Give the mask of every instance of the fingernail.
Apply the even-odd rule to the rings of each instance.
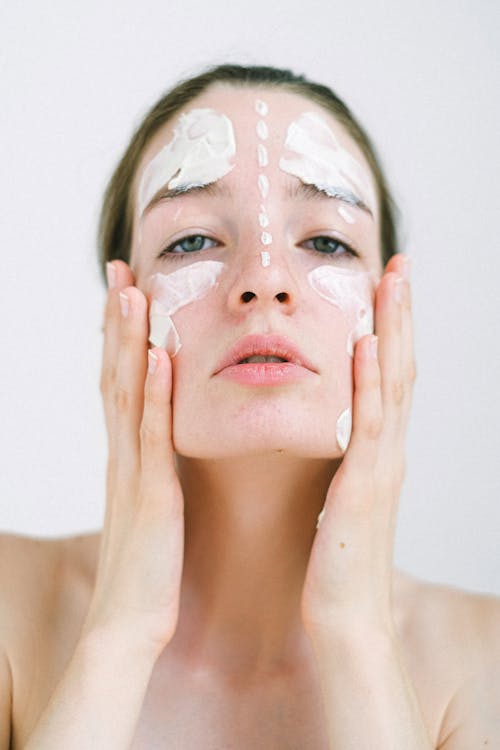
[[[121,313],[124,318],[126,318],[128,314],[129,308],[129,303],[127,295],[122,292],[119,293],[120,303]]]
[[[372,335],[370,339],[369,346],[369,354],[371,358],[375,360],[377,359],[378,341],[378,336],[374,335]]]
[[[148,372],[151,376],[154,373],[157,365],[158,357],[150,350],[148,350]]]
[[[404,255],[402,259],[402,268],[401,270],[403,278],[407,281],[411,280],[410,279],[411,264],[411,260],[409,256],[405,255]]]
[[[402,299],[402,291],[403,279],[402,277],[398,277],[395,282],[394,289],[394,297],[397,303],[401,303]]]
[[[116,285],[116,270],[113,264],[107,261],[106,266],[106,271],[108,286],[108,288],[113,289]]]

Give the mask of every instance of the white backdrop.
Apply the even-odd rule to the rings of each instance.
[[[251,3],[148,0],[109,3],[104,0],[4,3],[0,12],[1,112],[2,348],[0,529],[44,538],[98,529],[103,522],[106,438],[99,391],[102,316],[105,293],[96,262],[95,233],[100,200],[107,178],[146,108],[177,79],[215,63],[271,64],[294,69],[331,86],[345,99],[373,137],[404,215],[404,248],[413,258],[413,286],[418,374],[408,440],[407,476],[401,499],[395,564],[418,577],[500,595],[499,340],[500,250],[497,228],[500,201],[499,94],[500,5],[492,0],[317,2],[255,0]]]

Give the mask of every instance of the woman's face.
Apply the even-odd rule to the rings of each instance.
[[[375,180],[359,148],[333,116],[304,97],[271,88],[240,88],[218,84],[199,96],[159,131],[143,155],[133,186],[136,205],[131,262],[137,285],[150,301],[151,340],[157,346],[165,346],[173,358],[173,441],[178,454],[194,457],[224,457],[280,451],[297,456],[336,458],[342,456],[349,438],[352,397],[352,349],[358,339],[373,330],[374,290],[382,272]],[[288,361],[240,362],[252,356],[282,358]]]

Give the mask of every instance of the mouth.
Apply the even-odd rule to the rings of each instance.
[[[254,355],[243,359],[236,364],[262,363],[280,363],[287,362],[287,359],[275,356]]]
[[[266,369],[277,368],[284,365],[294,366],[316,373],[318,372],[306,357],[290,339],[280,335],[261,335],[256,334],[246,336],[235,342],[219,363],[214,374],[218,373],[228,368],[244,367],[246,365],[257,365],[266,366]]]

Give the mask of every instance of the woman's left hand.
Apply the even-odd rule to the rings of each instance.
[[[301,601],[301,614],[304,627],[311,637],[325,632],[366,631],[367,626],[393,634],[391,598],[394,538],[398,501],[405,470],[404,443],[416,371],[414,362],[410,289],[405,272],[406,256],[398,254],[390,259],[376,291],[375,304],[375,331],[378,337],[378,353],[374,358],[370,354],[372,335],[363,336],[356,344],[354,355],[354,385],[351,438],[341,463],[330,484],[309,559]]]

